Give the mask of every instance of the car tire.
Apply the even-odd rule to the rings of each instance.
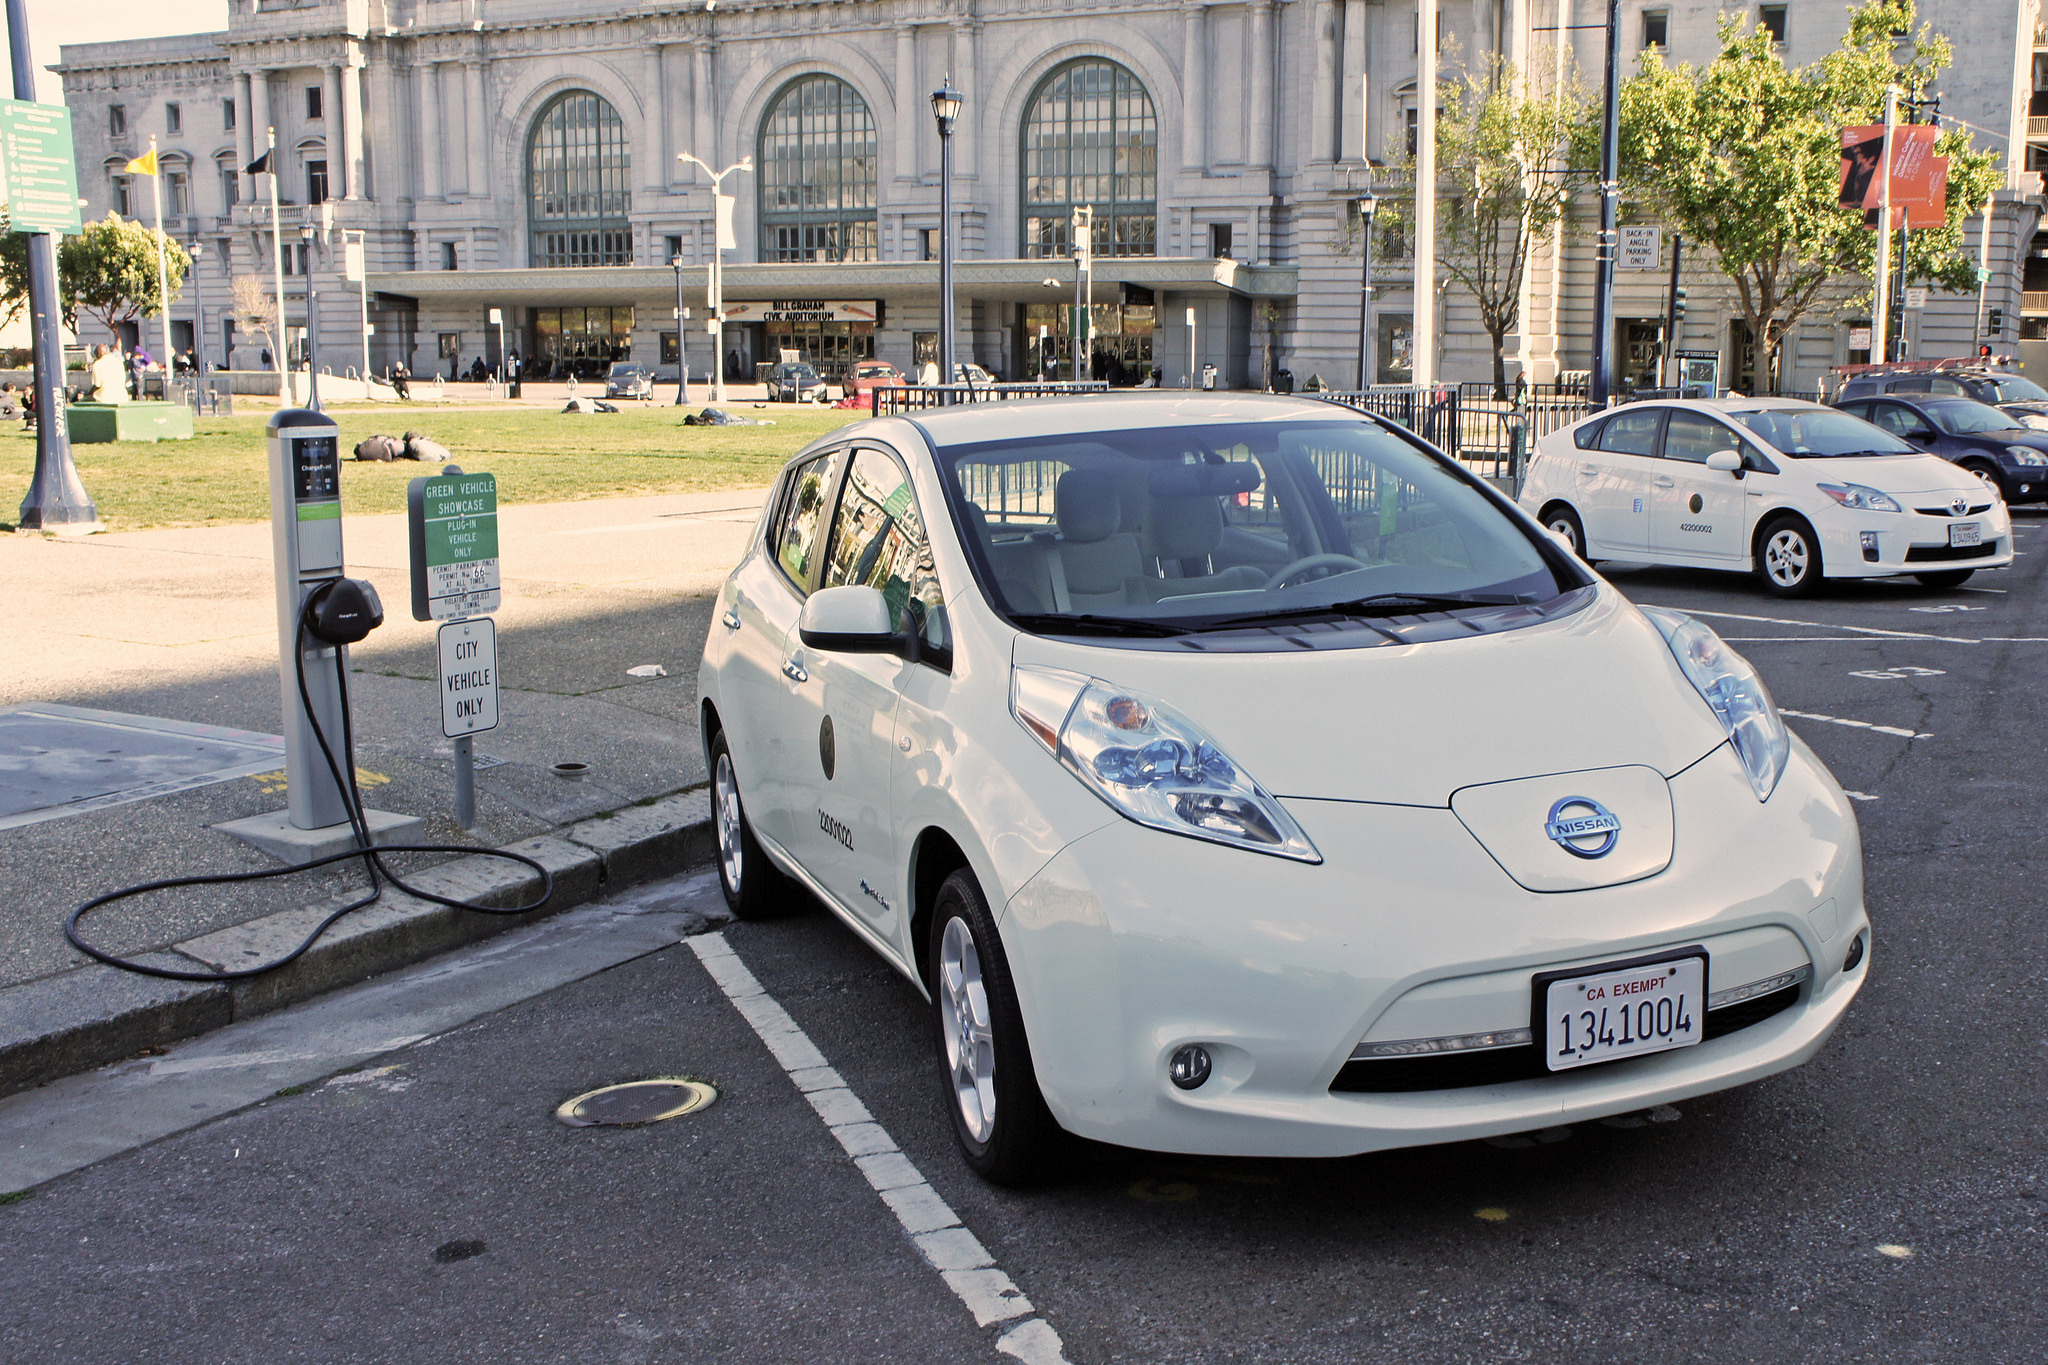
[[[1589,565],[1593,562],[1586,552],[1586,542],[1582,523],[1576,513],[1568,506],[1560,504],[1544,510],[1543,523],[1545,528],[1566,538],[1569,542],[1573,553]]]
[[[739,790],[735,767],[722,729],[713,736],[708,751],[713,822],[721,890],[734,917],[744,920],[764,919],[787,912],[792,903],[795,889],[788,878],[770,862],[752,831]]]
[[[1932,589],[1951,589],[1961,586],[1975,573],[1974,569],[1953,570],[1919,573],[1914,576],[1922,585]]]
[[[1983,461],[1971,461],[1959,465],[1963,470],[1976,476],[1998,500],[2006,500],[2004,484],[1996,467]]]
[[[936,1057],[943,1098],[960,1152],[968,1165],[991,1184],[1014,1186],[1033,1184],[1058,1170],[1070,1141],[1050,1114],[1039,1089],[1007,959],[985,896],[971,871],[961,867],[944,880],[934,900],[928,955]]]
[[[1755,571],[1764,588],[1774,596],[1789,598],[1807,598],[1817,591],[1823,579],[1823,562],[1818,538],[1807,523],[1796,517],[1782,516],[1767,524],[1758,538]]]

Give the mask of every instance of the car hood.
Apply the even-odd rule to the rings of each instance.
[[[1071,670],[1153,695],[1206,729],[1232,759],[1274,796],[1446,807],[1461,788],[1552,774],[1636,766],[1673,776],[1726,740],[1725,732],[1679,669],[1658,629],[1604,583],[1590,605],[1559,620],[1474,637],[1408,645],[1328,649],[1289,647],[1266,653],[1194,653],[1164,640],[1128,647],[1019,635],[1014,646],[1015,662]]]
[[[1918,496],[1930,494],[1968,493],[1973,496],[1982,491],[1982,481],[1949,461],[1933,455],[1919,454],[1907,456],[1809,458],[1798,462],[1818,482],[1862,484],[1895,496]]]

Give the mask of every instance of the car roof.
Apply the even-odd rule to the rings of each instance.
[[[1053,438],[1101,432],[1146,429],[1168,424],[1213,424],[1365,417],[1355,409],[1328,401],[1283,395],[1192,393],[1163,390],[1013,401],[965,403],[942,409],[923,409],[911,420],[935,446],[958,445],[1005,439]]]
[[[1625,404],[1591,414],[1585,421],[1635,409],[1668,408],[1697,411],[1718,416],[1765,410],[1814,411],[1831,411],[1826,405],[1802,399],[1771,397],[1730,397],[1710,399],[1655,399]]]

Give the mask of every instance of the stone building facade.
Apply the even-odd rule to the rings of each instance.
[[[1414,112],[1419,40],[1414,0],[676,0],[233,0],[226,32],[64,47],[60,61],[89,218],[149,201],[120,168],[156,135],[165,157],[167,229],[207,248],[200,263],[209,359],[257,368],[259,343],[230,329],[230,278],[273,273],[269,186],[242,171],[275,137],[289,329],[303,329],[313,281],[322,368],[452,373],[518,349],[530,373],[587,372],[614,358],[674,363],[678,257],[689,322],[680,334],[693,372],[710,363],[703,309],[716,212],[710,179],[680,152],[719,168],[753,158],[724,184],[735,200],[725,279],[729,345],[747,365],[792,347],[831,371],[870,354],[909,368],[930,353],[936,331],[940,143],[927,98],[946,81],[966,99],[954,144],[959,352],[1006,379],[1042,371],[1041,328],[1064,375],[1077,278],[1066,235],[1072,205],[1092,206],[1095,365],[1134,379],[1150,367],[1170,386],[1209,364],[1228,387],[1260,383],[1270,366],[1348,386],[1356,374],[1360,303],[1355,197],[1406,144]],[[1991,304],[2016,339],[2040,199],[2026,150],[2036,80],[2037,0],[1927,0],[1922,13],[1953,33],[1969,23],[1944,108],[2012,146],[2012,175],[1990,221]],[[1545,380],[1590,363],[1592,240],[1584,230],[1536,254],[1509,366]],[[1595,1],[1542,0],[1443,0],[1440,31],[1445,60],[1498,51],[1524,68],[1552,66],[1556,33],[1599,18]],[[1714,8],[1681,0],[1623,0],[1624,65],[1658,34],[1678,60],[1712,55]],[[1413,309],[1411,261],[1375,261],[1374,379],[1402,381]],[[1490,374],[1490,347],[1467,299],[1440,289],[1437,375],[1454,380]],[[1802,328],[1789,354],[1788,389],[1849,357],[1855,319],[1846,302]],[[1840,38],[1840,0],[1789,0],[1774,9],[1794,61],[1813,60]],[[1979,325],[1975,297],[1940,301],[1909,322],[1919,351],[1966,350]],[[1730,311],[1699,275],[1681,345],[1731,347]],[[1624,330],[1660,313],[1661,276],[1623,271],[1616,310]],[[1571,62],[1596,83],[1600,35],[1580,30]],[[367,280],[342,278],[350,242],[361,242]],[[190,337],[194,289],[173,306],[181,338]]]

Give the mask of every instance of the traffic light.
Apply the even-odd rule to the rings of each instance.
[[[1988,331],[1991,336],[2002,336],[2003,330],[2003,308],[1993,308],[1988,311]]]
[[[1681,284],[1675,287],[1673,294],[1673,321],[1681,320],[1686,316],[1688,293],[1687,286]]]

